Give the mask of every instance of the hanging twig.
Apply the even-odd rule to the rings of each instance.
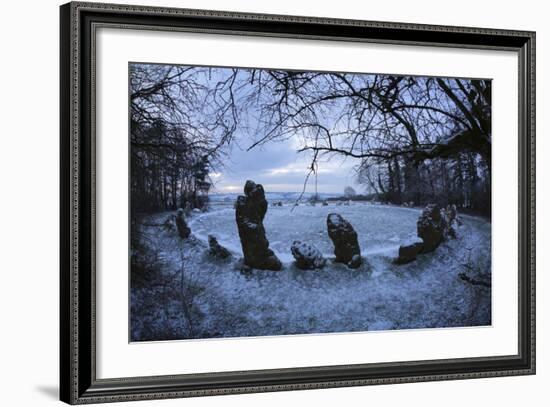
[[[311,165],[310,165],[308,173],[305,178],[302,190],[299,196],[296,200],[292,208],[291,207],[291,212],[298,206],[304,194],[307,187],[308,180],[312,173],[316,173],[316,163],[318,152],[319,151],[315,151]]]

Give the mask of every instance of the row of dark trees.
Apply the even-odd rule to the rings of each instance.
[[[162,143],[167,129],[160,122],[152,125],[143,127],[137,124],[133,124],[133,131],[131,163],[131,184],[133,209],[142,212],[174,209],[181,206],[202,207],[206,202],[206,198],[211,185],[208,179],[208,157],[186,144],[183,137],[179,143],[172,144]]]
[[[298,153],[310,155],[311,165],[304,173],[304,179],[317,172],[323,158],[345,157],[356,162],[358,180],[365,186],[365,191],[386,202],[422,205],[429,202],[450,203],[471,211],[490,215],[491,165],[491,84],[489,80],[320,72],[174,66],[137,64],[131,66],[130,102],[131,106],[132,202],[133,210],[150,211],[186,206],[200,207],[211,186],[208,173],[223,165],[223,156],[236,143],[252,151],[260,146],[294,137],[299,141]]]
[[[435,201],[443,205],[452,203],[466,210],[490,216],[491,204],[491,80],[306,72],[269,71],[257,85],[265,95],[260,106],[262,128],[261,135],[252,146],[296,134],[303,139],[301,152],[310,152],[312,159],[310,171],[315,172],[317,161],[324,156],[338,156],[354,159],[357,163],[359,181],[364,184],[368,193],[375,193],[380,200],[398,204],[405,202],[420,205]]]
[[[454,154],[451,158],[442,159],[430,159],[418,164],[412,163],[405,159],[395,157],[391,160],[376,161],[374,170],[365,162],[360,171],[359,179],[379,200],[395,204],[411,203],[420,206],[430,203],[436,203],[443,205],[453,204],[464,210],[490,216],[491,205],[490,172],[488,168],[475,153],[467,152]]]
[[[231,110],[226,110],[227,102],[216,100],[216,83],[212,82],[212,71],[207,69],[177,66],[142,64],[131,64],[130,69],[130,82],[131,204],[132,214],[179,208],[202,208],[208,203],[208,193],[212,186],[209,174],[211,168],[223,154],[223,146],[229,143],[236,128],[236,119]],[[221,83],[217,86],[223,86],[223,77]]]

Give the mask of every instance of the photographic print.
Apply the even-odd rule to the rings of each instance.
[[[129,63],[130,169],[130,342],[438,328],[491,326],[491,79],[224,67]]]

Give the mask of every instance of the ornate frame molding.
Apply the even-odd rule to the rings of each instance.
[[[60,318],[60,392],[62,401],[75,404],[306,389],[535,374],[535,33],[522,31],[306,17],[92,3],[73,2],[61,6],[60,70],[61,167]],[[96,379],[95,317],[95,29],[101,26],[114,26],[127,29],[166,30],[297,38],[368,42],[517,51],[520,59],[519,120],[519,201],[520,205],[519,246],[519,354],[510,356],[360,365],[336,366],[185,375],[106,379]]]

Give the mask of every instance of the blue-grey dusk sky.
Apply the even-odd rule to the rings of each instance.
[[[245,139],[240,140],[239,145],[234,145],[228,156],[224,161],[226,168],[217,168],[209,174],[214,183],[214,191],[226,193],[231,192],[241,192],[246,180],[250,179],[262,184],[267,192],[301,192],[311,161],[310,153],[306,152],[298,153],[298,142],[297,138],[274,142],[269,142],[250,151],[245,150],[253,142]],[[349,185],[354,187],[359,192],[363,190],[356,182],[355,167],[359,164],[359,160],[334,156],[318,159],[318,193],[342,193],[345,187]],[[315,192],[315,179],[312,173],[309,180],[306,192]]]
[[[260,118],[261,112],[255,105],[248,105],[246,109],[240,112],[239,121],[240,128],[234,135],[226,157],[223,157],[223,166],[216,165],[209,174],[214,184],[213,192],[221,193],[242,192],[245,182],[249,179],[262,184],[267,192],[301,192],[311,164],[311,151],[298,153],[299,149],[310,144],[299,134],[291,135],[286,132],[284,137],[276,137],[276,141],[265,141],[247,152],[248,147],[258,141],[255,136],[262,137]],[[318,156],[317,193],[343,193],[345,186],[352,186],[358,192],[364,192],[365,185],[361,186],[356,181],[356,168],[360,163],[359,159],[337,155]],[[198,67],[193,71],[189,71],[188,75],[193,75],[193,82],[197,84],[196,88],[212,89],[225,81],[234,70],[233,68],[217,68]],[[335,112],[322,111],[323,118],[328,128],[335,129],[339,126],[336,118],[342,116],[336,104],[332,106]],[[185,112],[190,116],[185,119],[198,126],[202,125],[201,120],[205,114],[202,109]],[[238,85],[243,95],[255,90],[254,85],[244,82]],[[308,180],[306,192],[315,192],[315,177],[313,173]],[[171,91],[176,101],[180,96],[180,88]],[[206,104],[202,107],[207,110],[207,114],[214,114],[209,110],[214,104]],[[163,65],[152,65],[152,70]],[[246,68],[241,73],[246,74]],[[172,69],[169,65],[165,69]],[[150,67],[145,63],[144,67]]]

